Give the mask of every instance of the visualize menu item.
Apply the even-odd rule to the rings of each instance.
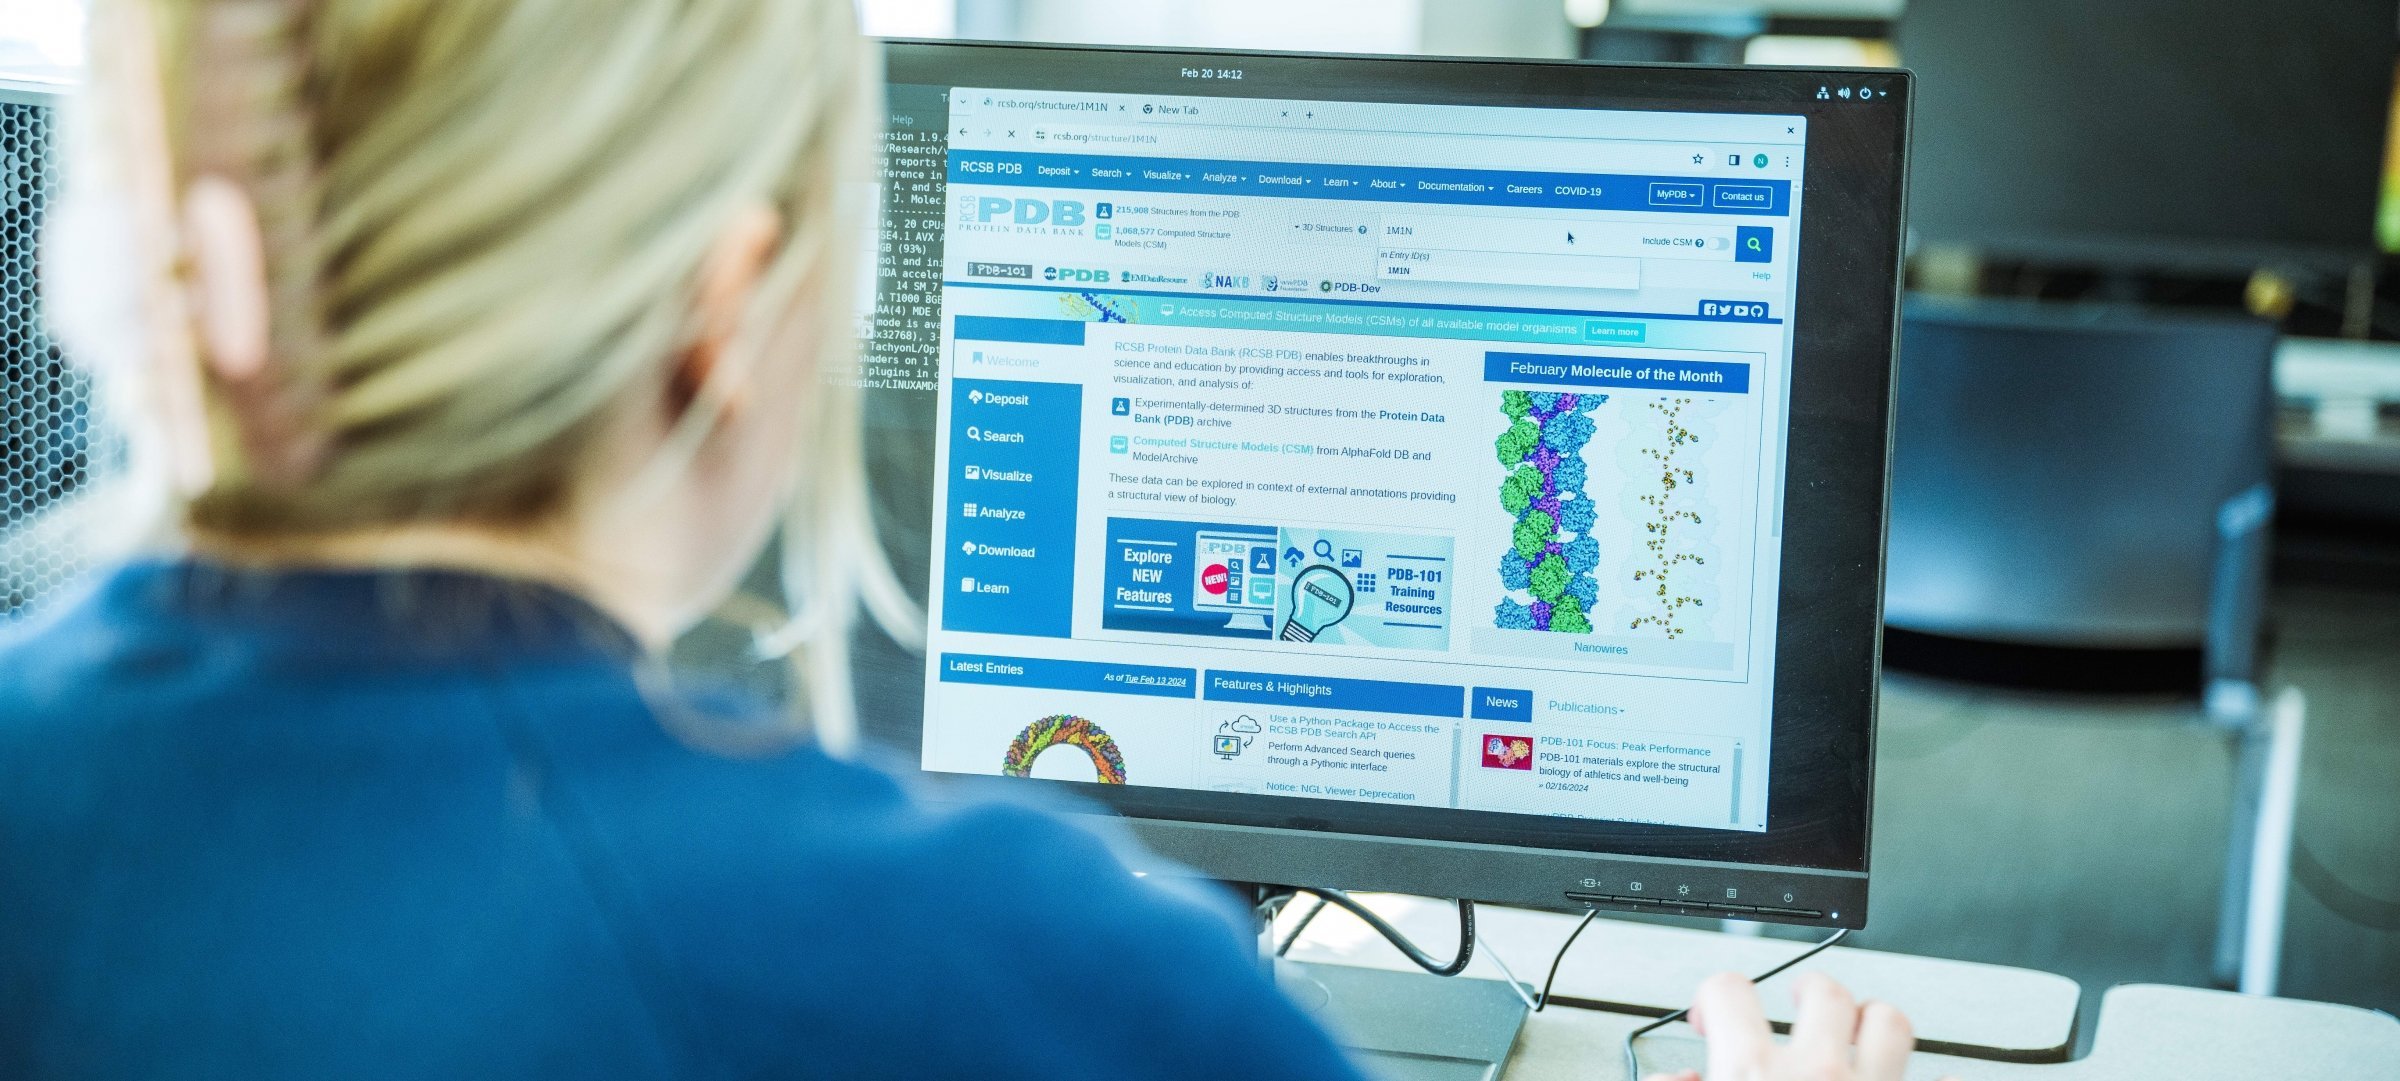
[[[927,769],[1759,831],[1765,824],[1803,118],[1171,97],[954,88],[950,93],[930,631],[923,761]]]

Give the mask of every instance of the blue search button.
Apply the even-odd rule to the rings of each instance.
[[[1774,235],[1772,229],[1767,227],[1737,227],[1735,242],[1735,261],[1764,263],[1773,261],[1774,251]]]
[[[1714,207],[1728,209],[1744,209],[1775,210],[1775,192],[1773,188],[1759,185],[1716,184],[1714,188]]]
[[[1528,690],[1475,687],[1472,691],[1470,714],[1474,719],[1490,721],[1532,722],[1532,692]]]
[[[1706,206],[1706,185],[1699,183],[1652,182],[1649,186],[1649,204],[1654,205],[1700,207]]]

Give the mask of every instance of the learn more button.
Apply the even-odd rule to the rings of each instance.
[[[1584,340],[1596,342],[1626,342],[1635,343],[1644,342],[1646,335],[1646,323],[1597,320],[1586,320],[1583,329]]]
[[[1702,183],[1654,182],[1649,184],[1648,201],[1650,205],[1667,206],[1705,207],[1707,203],[1707,185]]]

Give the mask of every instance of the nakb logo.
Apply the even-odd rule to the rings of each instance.
[[[1091,269],[1050,266],[1043,269],[1043,277],[1045,281],[1079,283],[1109,283],[1111,279],[1111,272],[1103,269]]]
[[[989,224],[1003,221],[1017,226],[1034,226],[1079,227],[1086,223],[1088,215],[1086,204],[1076,200],[1061,200],[1013,199],[987,196],[976,199],[972,218],[976,223]]]

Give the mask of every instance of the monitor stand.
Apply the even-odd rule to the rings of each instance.
[[[1321,1021],[1371,1076],[1382,1081],[1496,1081],[1527,1016],[1526,1002],[1505,983],[1487,979],[1437,976],[1335,964],[1316,964],[1278,959],[1274,965],[1278,982],[1289,996]]]

